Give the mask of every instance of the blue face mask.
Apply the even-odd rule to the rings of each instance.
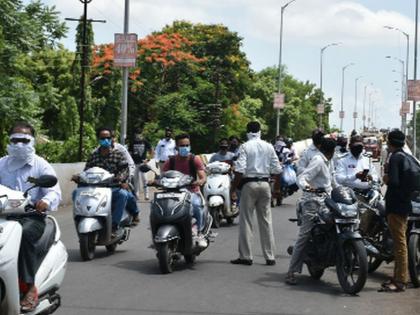
[[[184,157],[188,156],[191,150],[190,146],[186,146],[188,147],[179,147],[178,150],[180,156]]]
[[[104,148],[108,148],[111,147],[112,143],[112,140],[110,139],[100,139],[99,142],[100,146]]]

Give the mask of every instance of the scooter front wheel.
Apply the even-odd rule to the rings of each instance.
[[[159,262],[159,266],[161,271],[163,274],[172,273],[173,269],[173,263],[174,263],[171,250],[168,243],[158,243],[157,246],[157,254]]]
[[[411,234],[409,238],[408,257],[408,263],[410,276],[414,287],[418,288],[420,285],[420,242],[419,235],[417,234]]]
[[[95,255],[96,243],[96,232],[89,232],[91,233],[87,233],[79,234],[79,240],[80,252],[81,256],[84,261],[89,261],[93,259]]]

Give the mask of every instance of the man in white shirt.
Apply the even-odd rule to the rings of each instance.
[[[43,259],[35,251],[34,245],[41,237],[44,232],[46,224],[45,222],[46,212],[56,210],[61,200],[61,192],[58,182],[54,187],[48,188],[36,188],[32,189],[28,192],[36,211],[33,216],[17,219],[22,226],[22,236],[21,245],[18,262],[19,278],[27,289],[21,302],[21,306],[22,312],[29,312],[36,308],[38,301],[38,294],[35,285],[35,275]],[[25,191],[33,185],[27,181],[28,177],[33,177],[37,178],[43,175],[52,175],[56,176],[55,172],[51,166],[47,161],[35,154],[35,130],[28,122],[18,122],[13,127],[9,133],[10,144],[7,147],[8,155],[0,159],[0,184],[8,187],[14,190]]]
[[[301,223],[297,240],[293,248],[293,252],[290,263],[286,279],[286,283],[292,285],[296,284],[295,273],[301,273],[302,271],[305,247],[311,235],[311,231],[314,225],[313,220],[320,206],[325,206],[324,202],[326,195],[331,193],[332,189],[336,184],[334,180],[332,160],[334,154],[336,143],[333,139],[325,138],[322,142],[320,148],[320,153],[314,156],[311,160],[309,164],[298,177],[298,186],[304,190],[300,203],[302,211],[300,215]],[[326,194],[320,194],[315,192],[324,190]]]
[[[362,137],[358,135],[351,137],[349,146],[350,152],[342,158],[337,161],[335,177],[338,184],[352,188],[364,190],[369,189],[368,179],[376,181],[378,180],[376,169],[370,159],[363,154],[364,146]]]
[[[162,170],[163,166],[170,156],[175,156],[176,154],[176,144],[174,140],[173,138],[172,140],[172,129],[168,127],[166,127],[165,132],[165,138],[161,139],[158,143],[155,150],[155,160],[160,169],[160,170],[162,174]]]
[[[271,197],[271,191],[269,181],[271,175],[281,173],[281,167],[278,158],[272,145],[262,140],[261,137],[260,124],[257,122],[250,122],[247,126],[247,131],[248,141],[241,146],[239,152],[239,156],[235,164],[235,178],[231,190],[232,199],[236,201],[236,190],[240,182],[242,186],[240,208],[239,231],[239,258],[231,261],[232,264],[252,265],[253,259],[251,248],[251,242],[253,231],[252,223],[254,212],[256,212],[260,233],[262,251],[266,260],[266,264],[270,266],[275,265],[275,256],[274,252],[275,248],[271,216],[271,209],[270,205]]]
[[[300,157],[300,158],[297,163],[297,175],[301,174],[304,170],[309,164],[312,158],[316,155],[320,153],[319,148],[324,138],[325,134],[323,130],[324,129],[316,128],[312,133],[312,144],[304,151]]]

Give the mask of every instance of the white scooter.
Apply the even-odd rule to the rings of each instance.
[[[232,205],[230,196],[231,180],[229,175],[230,165],[224,162],[215,162],[207,164],[206,169],[208,175],[206,184],[204,186],[204,197],[208,205],[209,211],[213,218],[213,227],[217,228],[220,227],[221,220],[225,218],[228,224],[232,224],[235,218],[239,213],[238,208],[234,205]]]
[[[20,247],[22,232],[22,228],[20,224],[14,220],[27,216],[36,215],[27,192],[23,192],[12,190],[7,187],[0,185],[0,314],[11,315],[20,315],[20,292],[18,280],[18,256]],[[35,245],[38,254],[44,257],[35,277],[35,284],[38,290],[39,298],[39,304],[34,311],[26,314],[34,315],[37,314],[52,314],[60,307],[61,300],[57,292],[61,285],[65,274],[68,255],[66,250],[63,244],[60,240],[61,233],[56,220],[51,216],[47,216],[45,231]],[[57,182],[57,177],[46,175],[38,178],[31,178],[27,180],[35,185],[32,187],[53,187]]]
[[[83,260],[92,260],[95,255],[95,250],[97,245],[104,245],[109,253],[113,253],[118,245],[129,239],[132,218],[125,209],[124,211],[116,237],[112,237],[112,188],[120,185],[114,181],[114,175],[104,169],[97,167],[92,167],[79,174],[78,187],[75,191],[73,212],[76,228],[79,238],[80,253]]]

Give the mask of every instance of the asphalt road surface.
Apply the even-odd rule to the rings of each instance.
[[[228,315],[245,314],[249,315],[294,314],[420,314],[420,289],[409,289],[403,293],[377,293],[379,286],[392,272],[392,265],[381,266],[374,274],[370,275],[363,291],[357,296],[350,296],[342,293],[334,268],[330,268],[319,281],[312,280],[305,269],[299,280],[299,285],[292,287],[285,284],[284,280],[290,258],[286,252],[287,247],[294,243],[297,233],[297,227],[288,221],[289,216],[293,218],[297,194],[285,200],[285,205],[273,209],[273,220],[277,249],[277,266],[266,266],[261,253],[257,230],[255,231],[254,248],[254,264],[250,266],[231,265],[228,261],[237,257],[237,244],[238,232],[237,219],[233,226],[224,226],[216,230],[218,235],[214,243],[200,255],[194,265],[188,267],[181,261],[172,274],[162,275],[159,270],[154,250],[150,249],[151,239],[148,220],[149,203],[141,202],[141,224],[132,231],[130,240],[118,247],[114,254],[108,255],[103,247],[97,248],[97,256],[93,261],[84,262],[80,259],[78,243],[72,218],[71,208],[62,208],[56,215],[62,231],[62,237],[69,254],[68,270],[62,287],[59,292],[62,297],[62,306],[55,314],[60,315],[78,315],[83,314],[96,315],[169,314]]]

